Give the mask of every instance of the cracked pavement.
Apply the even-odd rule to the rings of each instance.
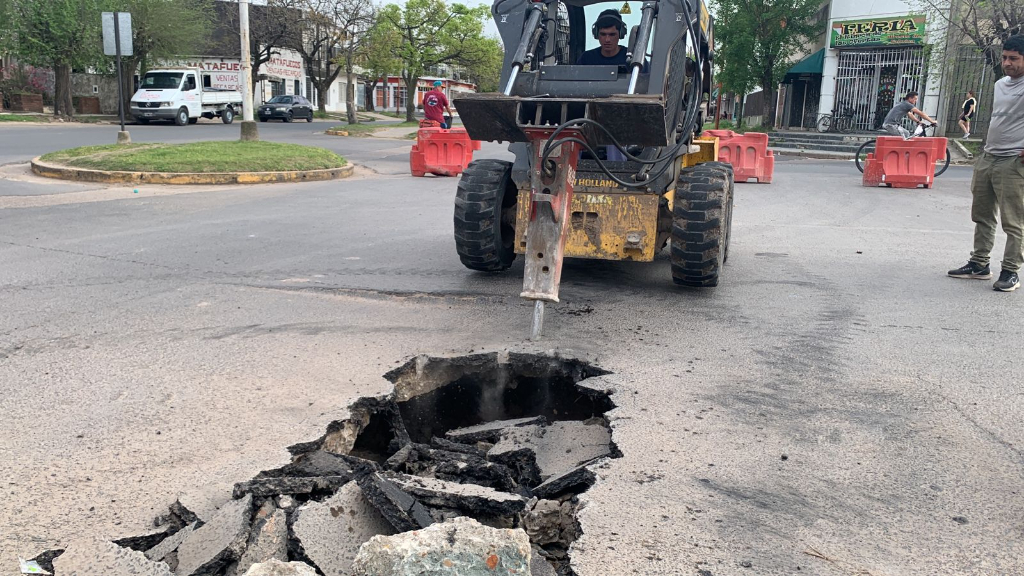
[[[457,261],[451,227],[455,179],[406,177],[408,141],[323,137],[325,123],[259,126],[264,138],[326,145],[368,168],[352,179],[320,183],[168,190],[89,187],[38,179],[0,180],[0,471],[6,504],[0,508],[0,574],[16,573],[16,556],[28,557],[79,535],[114,537],[140,533],[181,492],[214,504],[228,497],[231,484],[287,461],[286,445],[317,438],[354,398],[390,390],[382,374],[414,355],[507,349],[556,352],[583,357],[614,374],[605,377],[618,407],[609,415],[622,457],[602,464],[579,518],[584,532],[572,555],[578,574],[816,574],[825,575],[1010,574],[1024,572],[1024,428],[1024,399],[1017,372],[1023,339],[1015,327],[1022,295],[992,292],[990,283],[948,279],[944,271],[966,260],[971,242],[969,168],[951,167],[932,190],[865,189],[851,163],[779,159],[773,185],[738,184],[730,259],[719,289],[685,292],[672,286],[665,253],[652,264],[568,262],[563,276],[562,303],[549,309],[543,342],[527,343],[532,307],[518,299],[523,265],[493,276],[468,272]],[[0,128],[4,174],[54,142],[78,145],[112,140],[114,127]],[[223,125],[131,127],[133,140],[224,137]],[[478,157],[499,157],[503,148],[487,144]]]

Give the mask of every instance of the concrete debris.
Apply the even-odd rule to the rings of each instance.
[[[600,458],[587,462],[577,467],[551,477],[532,489],[532,493],[539,498],[554,498],[568,492],[580,493],[592,486],[596,480],[596,474],[587,468]]]
[[[151,548],[145,551],[146,558],[153,561],[164,561],[168,556],[176,551],[185,538],[191,535],[198,526],[198,522],[193,522],[173,534]]]
[[[92,539],[72,542],[65,551],[53,561],[54,573],[60,576],[173,576],[169,568],[165,563],[151,561],[141,552],[122,547],[108,541]]]
[[[379,473],[374,473],[361,476],[357,482],[367,500],[381,513],[396,530],[401,531],[415,530],[429,526],[434,522],[428,511],[423,505],[410,495],[404,492]]]
[[[251,495],[246,495],[243,499],[230,501],[218,510],[208,523],[196,530],[182,542],[177,551],[178,564],[175,573],[179,576],[199,576],[214,575],[241,556],[246,547],[251,529],[252,508],[253,504]]]
[[[521,530],[506,530],[490,528],[470,518],[460,517],[424,529],[391,536],[376,536],[362,546],[355,560],[355,575],[360,576],[411,576],[424,574],[470,576],[491,576],[497,574],[530,576],[531,548],[527,534]]]
[[[510,428],[535,425],[542,426],[548,422],[544,416],[529,417],[509,420],[502,420],[487,422],[473,426],[465,427],[449,431],[445,435],[448,440],[465,443],[473,443],[481,441],[492,442],[498,442],[504,431]]]
[[[146,551],[159,543],[178,530],[169,525],[163,525],[145,534],[118,539],[113,541],[114,544],[137,551]]]
[[[530,565],[530,572],[531,576],[559,576],[555,569],[544,557],[544,556],[538,553],[539,548],[534,545]]]
[[[471,444],[467,444],[436,437],[431,437],[431,447],[440,450],[452,452],[458,452],[485,459],[487,450],[480,449],[475,443]]]
[[[296,457],[293,462],[280,468],[261,472],[256,478],[312,477],[351,476],[353,471],[351,461],[346,457],[321,450],[316,450]]]
[[[532,452],[542,480],[567,472],[593,459],[611,454],[611,438],[609,428],[597,423],[589,424],[578,421],[559,421],[546,426],[533,425],[506,429],[502,434],[501,439],[488,453],[488,459],[503,461],[511,455],[522,455],[524,450]]]
[[[499,516],[510,516],[522,511],[525,507],[526,501],[522,496],[499,491],[486,487],[473,484],[461,484],[433,478],[427,478],[398,474],[388,474],[387,478],[393,482],[397,487],[428,505],[456,509],[471,513]]]
[[[271,511],[267,514],[261,509],[253,526],[245,552],[241,556],[235,569],[235,574],[244,574],[255,564],[266,562],[273,559],[287,561],[288,557],[287,545],[288,537],[287,517],[284,511],[279,509],[270,504]]]
[[[442,450],[421,444],[408,444],[387,460],[385,467],[393,471],[422,476],[435,476],[442,479],[462,483],[472,483],[507,491],[515,491],[518,485],[509,468],[499,463],[491,462],[482,457],[466,452]]]
[[[232,495],[237,499],[246,494],[259,498],[263,498],[276,495],[288,495],[309,494],[319,492],[332,493],[354,478],[350,473],[343,476],[295,477],[282,477],[258,478],[248,481],[235,484]]]
[[[395,534],[395,529],[367,500],[356,482],[350,482],[341,488],[335,495],[321,503],[309,503],[298,510],[292,529],[306,556],[327,576],[352,574],[352,564],[361,545],[373,536]]]
[[[299,562],[285,562],[277,560],[269,560],[268,562],[253,564],[243,576],[317,576],[316,570],[312,567],[306,564]]]
[[[553,500],[539,500],[523,518],[522,525],[533,543],[542,545],[558,543],[566,547],[575,539],[577,530],[573,503],[568,501],[563,503]]]

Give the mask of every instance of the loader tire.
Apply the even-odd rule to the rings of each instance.
[[[718,285],[721,272],[727,256],[730,238],[733,197],[733,172],[730,165],[717,162],[710,162],[683,169],[677,181],[673,204],[673,222],[671,234],[671,264],[673,280],[676,284],[691,287],[713,287]]]
[[[454,234],[457,251],[461,261],[466,267],[474,270],[494,272],[509,269],[516,257],[514,249],[517,191],[511,177],[512,162],[489,159],[483,159],[471,162],[461,176],[457,189],[454,216]]]

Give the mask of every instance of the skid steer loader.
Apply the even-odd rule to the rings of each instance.
[[[625,65],[577,65],[589,39],[598,37],[597,17],[601,10],[622,5],[588,0],[496,0],[491,10],[506,51],[498,93],[466,93],[452,99],[471,139],[509,142],[515,161],[483,159],[470,163],[458,183],[454,217],[456,248],[463,264],[474,271],[508,270],[518,253],[525,255],[523,298],[536,301],[532,338],[540,337],[545,302],[557,302],[563,257],[650,262],[669,243],[673,282],[688,287],[716,287],[728,252],[732,211],[733,176],[731,166],[717,161],[717,139],[698,139],[708,108],[712,83],[713,20],[702,0],[645,0],[640,4],[639,21],[626,33],[624,20],[619,35],[626,41]]]

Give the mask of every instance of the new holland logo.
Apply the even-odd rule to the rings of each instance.
[[[500,22],[502,23],[506,23],[508,15],[506,14],[502,14],[501,17]]]

